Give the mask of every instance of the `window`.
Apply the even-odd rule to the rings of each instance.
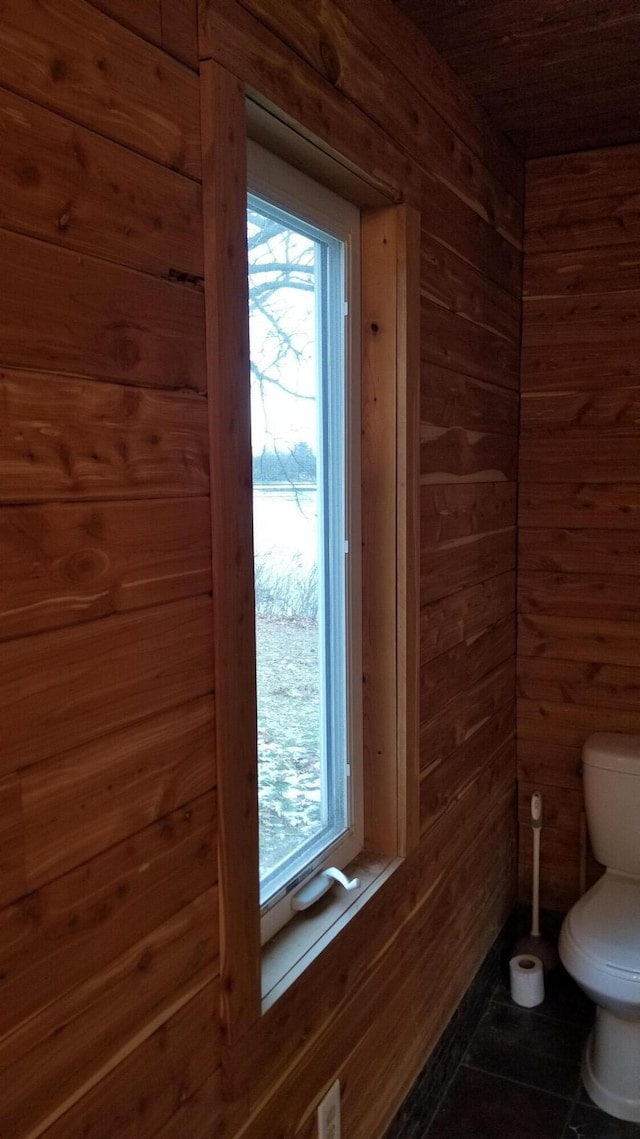
[[[249,150],[249,189],[247,221],[251,363],[251,405],[258,746],[260,898],[263,942],[273,935],[304,902],[300,889],[328,866],[346,866],[363,846],[362,757],[360,512],[359,251],[360,213],[355,207],[254,144]]]
[[[216,773],[219,867],[221,1017],[228,1047],[238,1046],[266,1010],[282,1000],[319,954],[327,953],[419,842],[418,654],[419,606],[419,410],[420,340],[419,211],[409,202],[397,202],[393,177],[388,190],[375,161],[371,175],[271,106],[258,106],[236,78],[211,60],[203,62],[203,168],[208,401],[211,480]],[[304,921],[297,918],[264,948],[259,944],[278,905],[260,922],[253,513],[247,233],[247,192],[263,211],[283,211],[276,220],[293,234],[311,240],[325,286],[314,298],[314,313],[329,308],[331,239],[342,243],[346,286],[360,286],[360,306],[352,292],[343,353],[351,367],[344,381],[344,488],[332,477],[334,458],[326,411],[320,411],[322,455],[313,433],[294,437],[316,456],[316,496],[342,495],[348,528],[360,525],[361,541],[348,533],[349,557],[344,579],[347,620],[342,634],[349,699],[362,697],[362,714],[346,721],[350,747],[355,729],[362,732],[363,842],[354,870],[363,886],[352,894],[336,891]],[[249,160],[251,184],[247,186],[247,131],[257,140],[332,191],[356,206],[355,221],[359,219],[360,273],[352,260],[357,237],[331,208],[316,201],[314,182],[298,174],[279,190],[269,157]],[[254,457],[275,449],[254,431]],[[293,456],[308,473],[314,467],[305,447]],[[317,681],[329,696],[334,689],[323,663]],[[354,663],[360,650],[353,635],[362,624],[362,668]],[[314,314],[313,337],[324,348],[329,333],[317,332]],[[317,534],[331,533],[330,513]],[[352,800],[355,761],[349,754]],[[355,815],[348,832],[358,831]],[[290,476],[281,480],[290,494]]]

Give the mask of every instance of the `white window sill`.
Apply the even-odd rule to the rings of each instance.
[[[295,915],[288,924],[262,948],[262,1013],[266,1012],[359,911],[401,863],[402,859],[363,851],[344,871],[350,877],[359,877],[361,888],[350,894],[336,885],[310,910]]]

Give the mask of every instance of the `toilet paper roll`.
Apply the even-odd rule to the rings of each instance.
[[[510,960],[511,997],[515,1003],[523,1007],[531,1008],[536,1006],[544,1000],[544,975],[542,963],[540,959],[530,954],[520,954]]]

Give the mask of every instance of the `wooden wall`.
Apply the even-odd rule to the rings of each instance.
[[[513,902],[515,872],[513,720],[515,505],[522,173],[520,163],[412,26],[386,1],[213,0],[201,13],[201,50],[282,107],[310,131],[422,210],[421,549],[421,844],[362,915],[234,1050],[222,1049],[219,1034],[214,712],[212,657],[198,87],[195,10],[191,0],[7,0],[0,25],[0,249],[4,296],[0,309],[1,693],[0,1134],[16,1139],[218,1139],[312,1139],[315,1102],[337,1075],[343,1081],[343,1126],[350,1139],[378,1139],[432,1048]]]
[[[640,304],[638,196],[640,189],[640,145],[532,161],[527,166],[525,286],[522,367],[519,593],[519,770],[522,813],[532,789],[543,790],[550,829],[543,832],[542,897],[546,904],[566,909],[578,896],[579,832],[582,792],[578,772],[581,744],[590,733],[600,730],[640,731],[640,597],[637,580],[640,569],[640,328],[637,309]],[[523,892],[527,889],[530,866],[530,832],[524,829],[520,861]]]
[[[6,1137],[152,1134],[176,1108],[186,1088],[200,1084],[216,1050],[217,1012],[216,814],[213,728],[210,531],[204,316],[198,84],[195,5],[154,0],[143,3],[15,0],[3,5],[0,23],[0,750],[0,1133]],[[188,274],[196,284],[173,281],[175,274]]]

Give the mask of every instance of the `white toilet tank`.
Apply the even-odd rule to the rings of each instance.
[[[591,842],[595,858],[606,867],[640,877],[640,736],[620,733],[598,733],[589,737],[584,744],[582,758],[586,813]]]

